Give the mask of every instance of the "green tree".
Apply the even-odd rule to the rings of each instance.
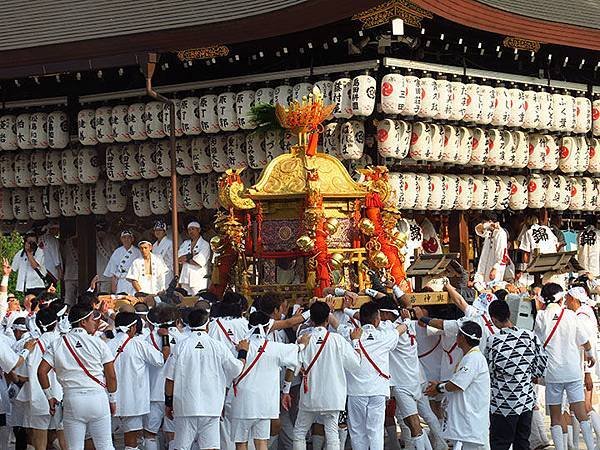
[[[15,254],[22,249],[23,244],[23,240],[21,236],[18,232],[14,231],[10,234],[0,235],[0,256],[8,260],[9,264],[12,263],[12,259]],[[8,292],[15,293],[21,302],[23,299],[23,295],[15,292],[16,284],[16,273],[12,273],[9,280]]]

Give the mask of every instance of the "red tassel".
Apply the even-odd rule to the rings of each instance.
[[[306,155],[309,156],[314,156],[316,153],[318,141],[318,138],[319,134],[317,133],[312,133],[310,136],[308,146],[306,151]]]

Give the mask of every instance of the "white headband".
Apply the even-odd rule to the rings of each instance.
[[[40,329],[42,329],[42,331],[46,332],[49,327],[57,323],[58,321],[59,320],[55,320],[51,322],[51,323],[43,325],[41,323],[39,326]]]
[[[14,324],[13,322],[12,328],[13,330],[18,331],[28,331],[27,326],[23,324]]]
[[[83,317],[72,322],[69,323],[74,324],[75,324],[86,319],[96,312],[97,311],[93,309],[92,311],[91,311]]]
[[[380,308],[380,311],[385,312],[393,313],[394,315],[398,316],[401,314],[397,311],[399,310],[391,309]]]
[[[152,243],[147,240],[142,240],[138,242],[138,247],[142,245],[143,244],[148,244],[152,246]]]
[[[137,324],[137,320],[136,320],[131,323],[127,325],[123,325],[116,327],[117,330],[126,333],[129,329],[129,328],[136,324]]]
[[[459,332],[468,337],[474,340],[478,341],[482,338],[475,335],[469,334],[464,331],[462,327],[459,327]]]
[[[187,229],[192,228],[196,228],[200,229],[201,227],[199,223],[195,221],[188,223]]]
[[[256,325],[251,327],[246,337],[249,337],[255,334],[258,334],[259,336],[266,337],[270,331],[275,321],[274,319],[269,319],[268,323],[266,324],[262,324]],[[258,333],[255,332],[258,330]]]

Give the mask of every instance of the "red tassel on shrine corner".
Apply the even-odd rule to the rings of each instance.
[[[309,156],[314,156],[316,153],[318,141],[319,134],[317,133],[312,133],[310,136],[308,146],[306,151],[306,155]]]

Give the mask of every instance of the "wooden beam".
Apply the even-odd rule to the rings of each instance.
[[[79,292],[85,292],[89,286],[90,281],[97,274],[96,263],[96,219],[94,215],[77,216],[75,220],[75,224],[77,240],[78,262],[78,278]]]
[[[449,245],[451,252],[456,252],[460,253],[459,260],[460,263],[467,272],[470,272],[469,267],[469,225],[466,213],[464,211],[452,212],[449,219],[448,227],[449,236],[450,240]]]

